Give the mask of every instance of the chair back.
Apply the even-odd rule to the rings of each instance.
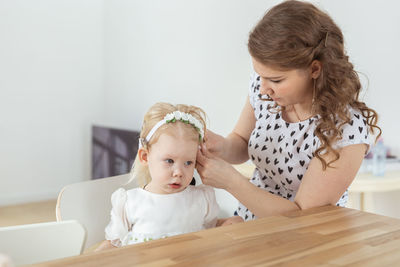
[[[110,222],[111,202],[111,194],[117,189],[124,186],[130,180],[130,174],[121,175],[71,184],[64,187],[59,194],[56,209],[56,213],[57,221],[69,220],[73,219],[79,221],[85,228],[87,232],[86,242],[84,246],[85,249],[105,239],[105,226]],[[135,180],[129,184],[129,188],[136,187]]]
[[[81,254],[83,250],[83,246],[85,242],[86,232],[83,226],[78,222],[74,220],[59,222],[51,222],[21,225],[4,227],[0,227],[0,252],[9,256],[15,265],[32,264],[66,257],[75,256]]]

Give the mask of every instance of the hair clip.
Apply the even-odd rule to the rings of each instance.
[[[329,30],[326,34],[324,45],[326,48],[327,46],[327,42],[329,34]]]

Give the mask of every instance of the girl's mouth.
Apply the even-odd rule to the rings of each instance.
[[[170,187],[174,189],[177,189],[181,187],[181,185],[177,183],[176,183],[169,184]]]

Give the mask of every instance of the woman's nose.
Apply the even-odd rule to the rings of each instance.
[[[269,85],[270,84],[266,81],[261,81],[260,90],[260,94],[265,95],[270,95],[274,92],[273,91]]]

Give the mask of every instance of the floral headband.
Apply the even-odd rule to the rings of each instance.
[[[147,138],[140,138],[139,141],[139,148],[143,147],[145,143],[148,143],[156,131],[163,125],[169,123],[173,123],[177,121],[180,121],[184,123],[192,125],[199,133],[199,138],[200,142],[202,140],[204,136],[204,132],[203,125],[200,121],[193,116],[191,114],[179,111],[174,111],[174,112],[166,114],[166,116],[153,127],[146,137]]]

